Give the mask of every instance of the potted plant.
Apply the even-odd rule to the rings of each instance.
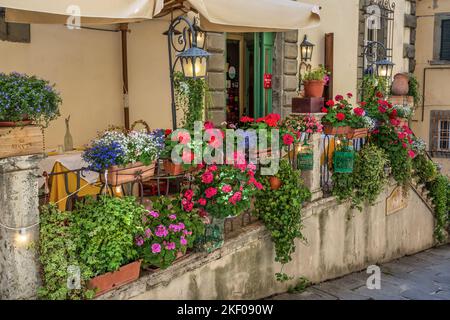
[[[256,154],[251,154],[251,156],[255,156],[258,158],[263,158],[271,155],[272,151],[272,129],[279,129],[281,124],[281,115],[274,113],[268,115],[257,119],[245,116],[240,119],[239,128],[245,130],[251,129],[255,130],[258,135],[259,140],[253,141],[250,136],[246,140],[246,146],[251,147],[249,146],[255,147],[257,146]],[[267,143],[267,149],[260,149],[259,144],[265,136]]]
[[[374,124],[373,120],[367,116],[366,110],[364,109],[363,104],[359,107],[355,108],[341,95],[336,95],[335,100],[329,100],[326,104],[322,111],[327,114],[321,119],[324,126],[324,133],[328,135],[342,135],[349,139],[359,138],[367,136],[369,128],[373,126]],[[346,96],[350,99],[353,95],[349,92]]]
[[[246,162],[243,156],[236,153],[234,159],[234,163],[219,166],[215,165],[202,166],[202,168],[197,174],[195,178],[196,184],[194,200],[183,199],[183,206],[188,209],[194,205],[199,209],[200,215],[208,217],[210,222],[207,226],[206,231],[207,235],[204,245],[209,252],[220,247],[223,243],[223,227],[226,219],[237,216],[250,208],[251,200],[256,191],[263,188],[262,184],[255,178],[256,165]]]
[[[79,202],[73,214],[72,225],[75,237],[74,241],[79,257],[80,263],[90,268],[93,277],[90,281],[88,286],[96,290],[97,296],[125,284],[136,280],[139,276],[141,263],[139,259],[138,251],[134,243],[135,235],[142,231],[141,218],[145,210],[143,206],[137,204],[134,197],[115,198],[107,196],[101,196],[97,201],[90,197],[84,202]]]
[[[143,179],[154,176],[156,161],[164,146],[164,134],[160,129],[150,133],[143,131],[132,131],[127,134],[116,131],[108,131],[102,134],[98,139],[94,140],[89,148],[83,153],[83,159],[89,164],[89,168],[94,171],[101,172],[100,177],[102,181],[114,186],[120,185],[126,183],[131,182],[137,179]]]
[[[142,218],[143,226],[143,231],[135,237],[135,242],[145,265],[151,266],[164,269],[172,265],[175,260],[186,254],[187,250],[193,248],[196,238],[204,233],[204,225],[196,210],[187,206],[183,206],[180,197],[173,199],[165,197],[161,197],[153,201],[151,209],[147,210]],[[184,195],[184,199],[192,199],[193,195],[193,190],[187,190]]]
[[[309,98],[322,97],[324,92],[325,80],[329,73],[322,65],[320,67],[305,73],[302,79],[303,85],[304,85],[305,97]]]
[[[61,103],[61,98],[52,85],[46,80],[40,79],[35,76],[30,76],[14,72],[9,74],[0,73],[0,136],[2,140],[0,147],[0,158],[42,153],[44,148],[42,128],[46,128],[51,120],[55,119],[60,115],[59,110],[59,106]]]

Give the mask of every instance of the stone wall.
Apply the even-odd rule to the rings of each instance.
[[[323,199],[312,203],[303,210],[305,228],[303,232],[307,239],[307,243],[297,242],[297,248],[292,262],[285,267],[285,272],[296,277],[304,276],[315,283],[339,277],[349,273],[365,269],[369,265],[385,262],[430,248],[434,245],[433,233],[435,222],[433,215],[421,199],[413,190],[409,191],[407,207],[393,214],[386,215],[386,200],[396,188],[396,184],[390,184],[380,196],[375,206],[368,208],[361,212],[350,209],[350,204],[338,204],[334,198]],[[167,269],[143,275],[138,281],[102,296],[101,299],[257,299],[286,291],[294,282],[281,284],[275,280],[274,274],[280,271],[280,265],[274,262],[274,248],[269,234],[261,224],[249,226],[247,231],[240,236],[227,242],[222,249],[209,255],[197,253],[189,256]]]
[[[207,81],[209,89],[210,99],[207,98],[208,110],[207,118],[213,120],[216,125],[219,125],[226,120],[226,73],[225,66],[226,44],[226,37],[224,33],[208,33],[207,40],[207,49],[212,55],[209,60],[208,65],[208,72]]]

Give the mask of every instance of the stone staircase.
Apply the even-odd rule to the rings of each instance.
[[[412,188],[416,193],[423,201],[429,208],[433,213],[435,210],[435,206],[433,203],[433,199],[430,195],[430,191],[426,188],[426,185],[420,182],[418,177],[416,176],[412,178],[411,185]]]

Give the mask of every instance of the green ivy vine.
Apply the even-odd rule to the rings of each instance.
[[[439,242],[444,242],[446,238],[445,230],[449,223],[449,213],[450,209],[449,204],[450,186],[450,182],[449,178],[441,174],[439,174],[436,179],[428,184],[428,189],[430,190],[430,194],[433,199],[433,203],[435,206],[435,215],[436,219],[435,234],[436,240]]]
[[[420,104],[422,97],[420,92],[418,80],[414,74],[410,73],[409,76],[409,89],[408,96],[412,96],[414,99],[414,104],[416,107]]]
[[[181,122],[182,127],[189,130],[193,130],[195,121],[202,121],[205,113],[205,96],[207,89],[206,81],[202,79],[185,78],[182,72],[176,72],[174,75],[174,81],[176,105],[178,109],[184,116]]]
[[[310,199],[311,195],[310,191],[304,186],[300,176],[300,172],[293,169],[287,160],[283,159],[280,162],[280,169],[276,176],[282,181],[282,186],[277,190],[272,190],[269,182],[269,178],[263,179],[264,190],[260,191],[256,197],[254,214],[262,220],[271,234],[272,240],[274,242],[276,255],[275,260],[283,265],[289,263],[292,259],[291,255],[295,252],[295,240],[298,238],[306,241],[301,231],[303,227],[302,220],[301,209],[304,202]],[[285,273],[278,273],[276,276],[277,280],[282,281],[290,280]]]
[[[336,173],[332,175],[333,183],[333,195],[336,196],[339,202],[351,199],[352,203],[352,207],[363,211],[363,205],[372,206],[382,191],[386,181],[385,167],[388,161],[386,155],[382,149],[372,144],[367,144],[356,154],[353,173],[348,174],[340,173]]]

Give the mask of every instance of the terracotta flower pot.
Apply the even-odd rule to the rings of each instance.
[[[140,275],[141,261],[137,261],[121,267],[117,272],[110,272],[93,278],[88,282],[88,287],[92,289],[97,288],[96,297],[114,289],[134,281],[138,279]]]
[[[404,96],[408,94],[409,90],[409,77],[408,75],[403,73],[399,73],[394,76],[394,78],[392,86],[392,93],[395,95],[400,96]]]
[[[335,136],[338,135],[342,135],[346,137],[348,139],[353,139],[366,137],[368,134],[368,128],[362,128],[354,129],[349,126],[333,127],[331,124],[327,123],[328,124],[324,124],[324,133],[327,135],[331,135]]]
[[[119,166],[113,166],[108,169],[108,184],[113,186],[117,186],[134,181],[138,178],[143,179],[154,176],[155,171],[156,161],[151,164],[147,166],[140,162],[121,167]],[[100,176],[101,182],[105,183],[105,178],[103,172]]]
[[[323,96],[325,84],[323,80],[311,80],[309,81],[304,81],[304,85],[305,97],[310,98],[319,98]]]
[[[277,177],[273,176],[269,178],[269,182],[272,190],[278,190],[282,185],[282,180]]]
[[[164,159],[164,170],[168,175],[173,176],[181,175],[185,170],[183,169],[183,165],[181,164],[175,164],[169,159]]]

